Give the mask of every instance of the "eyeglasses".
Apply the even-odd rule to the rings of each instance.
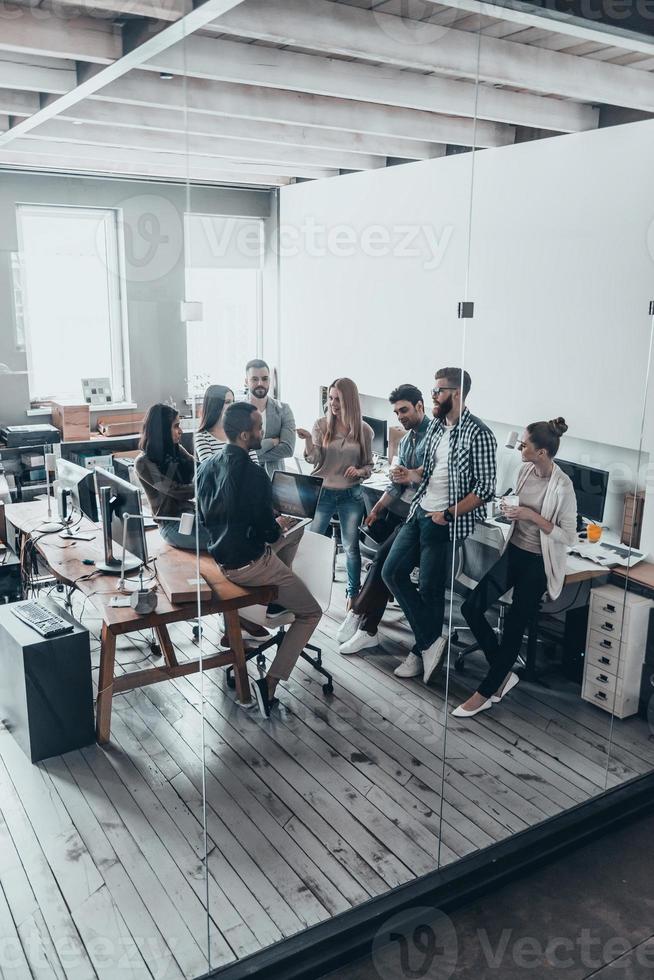
[[[449,391],[454,391],[459,390],[455,387],[437,387],[432,389],[431,393],[434,398],[438,397],[442,392]]]

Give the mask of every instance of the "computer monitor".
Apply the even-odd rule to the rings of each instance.
[[[105,562],[96,562],[96,568],[102,571],[114,573],[121,571],[124,539],[126,552],[124,571],[130,571],[148,562],[147,548],[143,520],[137,519],[123,521],[125,514],[142,516],[140,490],[132,484],[97,466],[95,472],[95,480],[100,506],[100,513],[102,522],[105,554]]]
[[[388,444],[388,427],[386,421],[366,416],[363,416],[363,421],[367,423],[373,430],[372,451],[379,456],[386,456]]]
[[[599,522],[603,520],[609,477],[609,472],[556,458],[556,462],[572,481],[577,501],[578,521],[578,530],[582,528],[581,518],[584,517],[592,521]]]
[[[56,475],[60,490],[65,492],[63,512],[60,516],[65,523],[67,518],[65,503],[66,497],[70,498],[72,505],[92,522],[96,524],[99,520],[93,471],[87,469],[65,459],[60,458],[56,459]]]

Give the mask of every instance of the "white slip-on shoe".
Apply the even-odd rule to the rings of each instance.
[[[336,634],[336,639],[339,644],[344,644],[354,636],[359,626],[360,616],[350,609],[347,614],[344,620],[339,627]]]
[[[480,707],[471,710],[465,709],[462,705],[454,709],[451,713],[452,716],[462,718],[473,718],[475,715],[492,707],[493,703],[489,698]]]
[[[435,671],[441,666],[446,655],[448,639],[446,637],[440,636],[427,650],[423,651],[422,656],[424,670],[423,677],[424,684],[428,684]]]
[[[394,671],[395,676],[402,678],[409,678],[419,676],[423,671],[423,667],[422,658],[413,653],[409,653],[404,662],[397,667]]]
[[[494,703],[498,703],[519,683],[520,679],[518,675],[513,672],[511,672],[500,695],[492,695],[490,700]]]
[[[362,630],[358,629],[348,641],[341,644],[339,652],[344,655],[348,655],[357,653],[364,649],[377,647],[379,644],[377,634],[372,635]]]

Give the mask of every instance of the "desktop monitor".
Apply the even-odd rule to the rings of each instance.
[[[126,552],[125,570],[129,571],[147,563],[148,559],[143,519],[127,520],[126,525],[123,519],[125,514],[142,516],[140,490],[132,484],[97,466],[94,473],[100,507],[105,549],[105,563],[96,563],[96,568],[103,571],[116,572],[121,571],[123,544],[124,539]]]
[[[380,456],[386,456],[388,444],[388,427],[386,421],[367,416],[363,416],[363,421],[367,423],[373,429],[372,452]]]
[[[71,500],[74,507],[82,514],[95,524],[99,520],[93,471],[87,469],[67,460],[60,458],[56,462],[56,474],[60,489],[66,491]],[[61,514],[62,520],[66,521],[66,514]]]
[[[599,523],[603,520],[609,477],[609,472],[556,458],[556,462],[572,481],[577,501],[578,515]]]

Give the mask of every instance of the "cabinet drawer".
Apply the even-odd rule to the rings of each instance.
[[[612,700],[615,693],[619,696],[622,692],[623,686],[622,678],[602,667],[597,667],[589,662],[585,666],[584,681],[590,683],[599,689],[606,691],[608,696]]]
[[[625,616],[623,624],[623,613],[622,608],[616,613],[609,612],[592,608],[589,618],[589,629],[608,637],[614,637],[618,642],[623,632],[623,626],[624,624],[624,634],[627,635],[629,626],[629,611]]]
[[[582,693],[582,698],[619,718],[624,718],[636,713],[638,709],[638,695],[615,694],[611,691],[587,678],[584,682]]]
[[[623,676],[624,672],[624,658],[617,651],[613,652],[608,652],[591,645],[587,648],[586,657],[587,671],[606,672],[618,676]]]

